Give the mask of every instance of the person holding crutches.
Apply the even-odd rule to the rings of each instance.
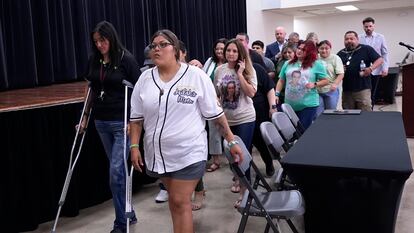
[[[110,179],[109,183],[113,198],[113,203],[115,210],[115,218],[112,233],[121,233],[126,232],[127,225],[127,217],[125,213],[126,191],[126,175],[124,164],[124,110],[125,100],[130,98],[125,98],[125,94],[123,81],[125,80],[132,84],[136,83],[140,75],[139,65],[132,54],[124,48],[113,25],[105,20],[96,25],[95,29],[91,32],[92,54],[89,60],[89,71],[86,79],[90,82],[91,92],[91,97],[86,105],[88,109],[93,108],[94,122],[109,161],[109,175]],[[89,111],[85,111],[86,117],[84,117],[80,126],[83,131],[89,117]],[[132,209],[132,216],[128,216],[130,220],[129,224],[137,223],[137,219]],[[128,137],[126,144],[129,152],[130,145]],[[129,103],[127,111],[129,116]]]
[[[169,196],[168,201],[175,233],[194,233],[192,214],[191,196],[198,182],[205,172],[208,149],[207,134],[205,130],[205,120],[212,120],[229,144],[232,154],[236,161],[241,161],[243,157],[242,152],[229,127],[223,111],[218,102],[213,84],[205,72],[196,67],[179,61],[179,41],[175,34],[168,30],[159,30],[152,36],[150,46],[151,50],[150,55],[156,66],[143,72],[134,88],[131,99],[131,115],[130,119],[131,131],[131,145],[144,146],[146,168],[144,168],[143,159],[137,147],[131,148],[131,160],[135,169],[146,172],[150,176],[159,177],[166,186]],[[145,130],[143,145],[138,145],[142,130]]]

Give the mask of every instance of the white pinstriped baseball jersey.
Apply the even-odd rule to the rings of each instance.
[[[223,111],[217,100],[215,91],[212,83],[208,76],[200,69],[196,67],[181,63],[180,69],[172,80],[166,83],[161,80],[158,71],[157,67],[145,71],[140,77],[134,88],[131,100],[131,121],[143,120],[143,127],[145,131],[144,140],[145,161],[148,170],[161,174],[176,171],[194,163],[207,159],[207,138],[205,128],[205,120],[213,120],[223,115]]]

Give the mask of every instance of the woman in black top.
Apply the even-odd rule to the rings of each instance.
[[[115,29],[111,23],[102,20],[91,33],[91,41],[93,45],[92,54],[89,60],[89,68],[87,79],[90,83],[91,93],[85,112],[85,116],[81,125],[82,132],[87,122],[89,110],[92,106],[94,114],[95,125],[104,147],[109,163],[110,186],[112,194],[116,217],[111,233],[125,232],[126,227],[125,204],[125,174],[123,157],[124,141],[124,109],[125,93],[122,81],[125,80],[135,84],[140,74],[139,67],[133,55],[124,48],[119,39]],[[135,213],[131,219],[131,223],[136,223]],[[127,144],[129,147],[129,139]]]

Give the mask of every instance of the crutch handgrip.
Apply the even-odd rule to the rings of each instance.
[[[134,85],[130,82],[126,80],[124,80],[123,79],[122,84],[129,88],[134,88]]]
[[[68,191],[69,183],[68,181],[72,180],[71,179],[72,173],[73,175],[73,170],[69,170],[69,173],[68,171],[67,175],[64,185],[61,195],[60,199],[58,204],[61,206],[63,206]]]

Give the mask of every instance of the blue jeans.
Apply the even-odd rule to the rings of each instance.
[[[248,150],[250,150],[250,154],[251,153],[252,147],[252,142],[254,131],[255,125],[255,121],[251,122],[245,123],[239,125],[231,126],[230,127],[231,130],[233,134],[239,136],[242,140]],[[246,172],[247,179],[250,181],[251,180],[250,175],[250,167]]]
[[[125,203],[126,201],[126,185],[125,181],[126,177],[125,173],[123,153],[124,147],[124,121],[107,121],[95,120],[95,126],[100,137],[109,161],[109,176],[110,178],[109,183],[113,198],[113,206],[114,204],[116,218],[114,222],[114,228],[122,229],[126,229]],[[127,137],[127,148],[129,148],[129,140]],[[129,149],[127,152],[129,157]]]
[[[309,127],[316,118],[317,116],[317,108],[319,107],[307,107],[300,111],[296,111],[296,115],[297,114],[300,121],[306,130]]]
[[[330,91],[326,93],[319,93],[319,98],[320,102],[319,106],[317,110],[317,116],[318,116],[326,109],[336,109],[337,107],[338,102],[339,98],[339,89],[334,90],[336,91]]]

